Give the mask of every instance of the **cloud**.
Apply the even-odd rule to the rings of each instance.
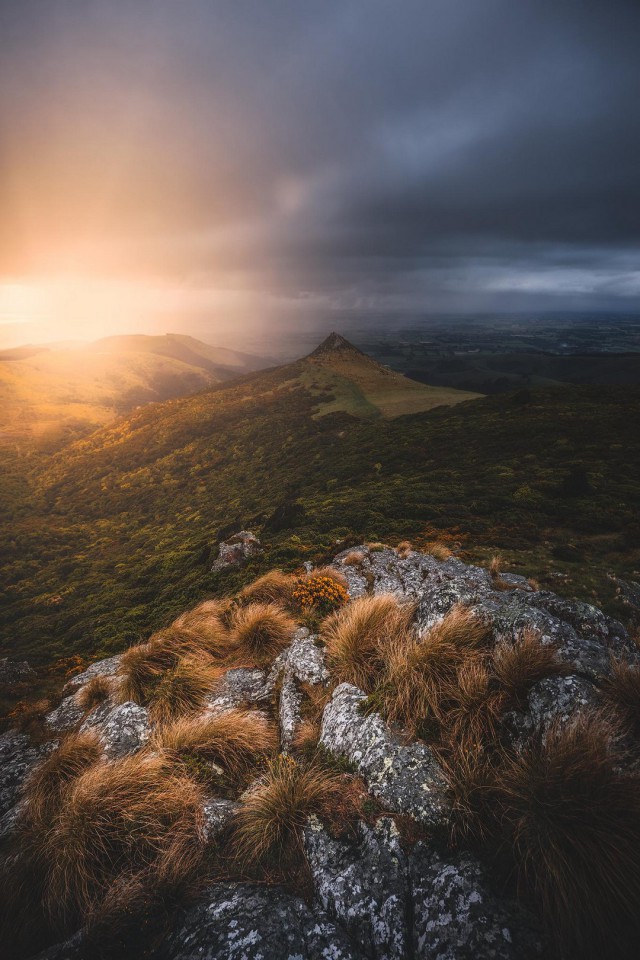
[[[606,305],[627,309],[638,291],[640,129],[638,115],[640,10],[635,2],[473,0],[328,0],[320,4],[286,0],[181,0],[140,0],[122,5],[102,0],[24,0],[3,6],[0,16],[0,135],[5,146],[0,235],[0,275],[67,270],[148,276],[251,292],[252,302],[272,303],[461,308]]]

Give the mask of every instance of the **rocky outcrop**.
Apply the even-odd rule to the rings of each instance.
[[[218,546],[218,556],[211,568],[213,573],[233,566],[239,566],[260,554],[262,549],[259,539],[250,531],[240,531],[234,535],[227,541],[220,542]]]
[[[363,715],[366,698],[365,694],[352,685],[344,683],[337,687],[324,712],[320,741],[325,748],[335,755],[345,757],[365,780],[370,791],[391,811],[410,815],[420,824],[431,827],[443,826],[449,818],[450,806],[445,779],[429,748],[423,743],[403,743],[399,737],[395,737],[377,712]]]
[[[54,748],[55,742],[44,744],[34,744],[28,735],[17,730],[10,730],[0,736],[0,817],[4,817],[14,806],[18,802],[25,779],[36,764]],[[10,817],[4,825],[5,829],[13,821]]]
[[[343,932],[326,919],[311,911],[303,901],[278,888],[240,884],[218,884],[210,888],[200,904],[185,914],[178,928],[161,950],[157,960],[242,960],[361,960],[361,955]]]
[[[413,924],[413,956],[418,960],[476,960],[483,958],[494,960],[528,960],[550,956],[531,917],[509,900],[498,899],[491,889],[485,872],[480,864],[467,854],[447,860],[429,845],[419,842],[412,852],[409,863]]]
[[[338,836],[313,817],[306,823],[302,839],[311,881],[305,900],[279,887],[227,882],[209,885],[196,905],[185,911],[153,960],[398,960],[530,960],[554,957],[528,914],[492,885],[491,870],[467,852],[448,850],[443,838],[451,817],[451,801],[444,776],[428,743],[408,740],[371,709],[365,692],[344,682],[335,688],[322,717],[320,742],[326,753],[348,764],[361,778],[383,814],[346,825]],[[468,604],[487,625],[494,643],[516,643],[526,628],[535,630],[543,643],[554,645],[564,673],[540,679],[503,719],[508,744],[517,749],[533,734],[544,734],[552,723],[566,723],[577,713],[600,703],[599,687],[610,675],[613,657],[640,664],[640,654],[621,625],[591,605],[563,599],[550,592],[534,590],[524,578],[509,573],[497,576],[452,557],[443,561],[412,551],[400,556],[395,550],[363,548],[345,564],[349,551],[338,554],[333,563],[346,576],[351,597],[388,591],[415,604],[415,626],[421,637],[457,604]],[[116,704],[109,698],[86,714],[79,705],[79,691],[96,676],[118,677],[119,656],[92,665],[65,685],[65,699],[46,717],[51,743],[36,746],[24,732],[12,731],[0,737],[0,832],[10,832],[19,817],[22,786],[30,770],[56,745],[59,732],[92,729],[100,735],[108,763],[144,747],[153,728],[146,709],[133,703]],[[331,679],[321,642],[304,627],[268,670],[246,667],[228,669],[206,701],[205,712],[216,713],[243,706],[267,712],[279,720],[282,751],[289,751],[301,720],[306,685],[325,686]],[[202,809],[202,836],[214,851],[227,840],[241,797],[231,800],[209,795]],[[249,559],[260,547],[251,533],[243,532],[222,545],[217,569]],[[51,960],[90,960],[79,936],[45,954]],[[415,833],[429,838],[412,844],[402,842],[399,827],[413,819]]]

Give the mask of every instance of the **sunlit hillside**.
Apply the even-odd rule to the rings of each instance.
[[[112,337],[88,344],[81,343],[25,347],[0,353],[0,445],[21,448],[32,446],[54,447],[105,424],[117,416],[145,403],[181,396],[267,365],[267,361],[235,351],[212,347],[190,337],[176,335]]]

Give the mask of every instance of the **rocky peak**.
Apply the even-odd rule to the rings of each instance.
[[[340,334],[334,331],[329,334],[322,343],[311,352],[306,359],[319,359],[336,357],[338,355],[350,355],[354,357],[363,358],[367,356]]]

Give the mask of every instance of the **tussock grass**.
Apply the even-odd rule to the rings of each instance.
[[[274,603],[286,606],[292,602],[292,595],[296,582],[296,578],[278,569],[274,569],[266,573],[242,589],[239,594],[240,603]]]
[[[214,658],[203,648],[196,635],[180,630],[169,629],[154,634],[148,642],[130,648],[123,654],[120,667],[121,680],[117,695],[120,702],[133,701],[142,705],[148,704],[168,671],[174,670],[183,658],[194,664],[198,663],[205,667],[214,667]]]
[[[445,561],[453,555],[451,549],[444,543],[442,541],[434,540],[425,544],[424,548],[424,552],[434,557],[434,559],[441,561]]]
[[[401,605],[392,593],[357,598],[325,619],[321,628],[321,633],[326,645],[328,659],[335,675],[339,681],[348,681],[371,693],[376,678],[383,670],[386,657],[391,649],[405,644],[407,636],[411,629],[412,605]]]
[[[362,563],[366,556],[365,552],[361,550],[352,550],[343,558],[342,563],[347,566],[358,566]]]
[[[30,736],[33,740],[49,739],[49,733],[46,729],[45,718],[52,708],[52,702],[46,698],[31,702],[20,701],[10,715],[11,726]]]
[[[411,553],[413,549],[412,543],[408,539],[397,544],[395,548],[396,552],[401,559],[406,559]]]
[[[77,695],[76,699],[79,705],[83,710],[88,711],[107,700],[111,695],[114,686],[113,679],[104,676],[96,675],[88,683],[81,688]]]
[[[160,677],[147,702],[151,719],[157,723],[167,722],[185,714],[192,713],[202,706],[207,695],[212,692],[221,674],[221,670],[209,662],[186,657],[179,660],[174,667],[165,671]]]
[[[298,853],[302,828],[310,815],[324,816],[339,805],[344,787],[344,778],[316,764],[298,763],[290,757],[281,757],[270,763],[266,775],[244,796],[242,805],[236,816],[233,831],[233,854],[239,864],[246,867],[256,862],[272,861],[276,864],[284,862]]]
[[[216,715],[191,718],[182,717],[158,729],[151,740],[151,747],[166,754],[176,763],[195,758],[212,762],[222,767],[234,778],[246,776],[251,767],[259,763],[278,747],[278,736],[274,725],[263,716],[253,711],[235,709]]]
[[[100,759],[102,755],[102,745],[96,733],[92,731],[68,735],[53,752],[31,772],[25,787],[26,810],[24,819],[32,829],[36,824],[46,828],[58,811],[65,792],[76,778]]]
[[[47,941],[70,934],[81,925],[97,923],[103,907],[113,916],[125,917],[139,894],[147,900],[181,895],[197,881],[204,859],[205,848],[202,836],[203,789],[190,778],[177,776],[166,757],[138,754],[112,763],[96,762],[65,783],[57,808],[49,818],[31,821],[21,838],[20,855],[3,875],[3,933],[6,947],[17,954],[28,955]]]
[[[504,558],[499,554],[494,554],[490,561],[489,568],[489,572],[492,578],[498,578],[503,571],[504,563]]]
[[[551,644],[542,643],[539,633],[532,628],[525,628],[515,643],[500,641],[495,647],[493,653],[493,670],[509,704],[516,707],[523,704],[531,687],[538,681],[548,676],[568,674],[568,667],[558,660],[556,648]]]
[[[193,652],[197,649],[201,649],[216,658],[221,658],[226,655],[229,642],[229,633],[227,623],[232,601],[226,600],[209,600],[201,603],[191,610],[184,613],[174,621],[170,630],[172,635],[170,638],[175,644],[184,646],[186,652]]]
[[[516,864],[522,892],[538,901],[545,921],[561,949],[571,956],[593,958],[606,956],[635,957],[640,931],[637,906],[640,901],[640,778],[622,770],[630,763],[616,741],[617,733],[601,715],[584,713],[565,725],[558,723],[519,753],[513,753],[503,759],[497,777],[498,798],[503,829],[503,843],[509,847]]]
[[[459,669],[478,654],[487,637],[487,628],[472,612],[461,606],[456,606],[421,639],[407,634],[401,635],[390,645],[376,696],[381,700],[383,711],[388,720],[404,727],[415,735],[425,721],[431,718],[441,721],[450,703],[452,691],[456,689]],[[466,682],[470,695],[472,678],[469,674]],[[479,678],[475,677],[476,686]]]
[[[620,721],[635,737],[640,738],[640,667],[632,665],[624,661],[615,660],[612,664],[611,677],[603,683],[602,692],[607,702],[612,705]]]
[[[237,608],[232,615],[231,630],[237,656],[258,664],[265,665],[272,661],[283,648],[289,644],[297,628],[297,622],[277,604],[269,603],[253,603],[247,606]]]

